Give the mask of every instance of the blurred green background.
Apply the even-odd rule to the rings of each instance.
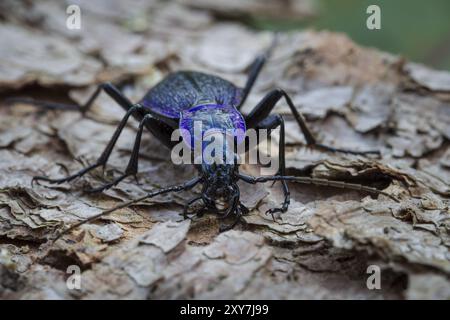
[[[254,19],[251,24],[258,28],[277,30],[287,30],[307,28],[322,29],[344,32],[359,44],[376,47],[397,54],[401,54],[409,59],[442,69],[450,70],[450,0],[339,0],[317,0],[317,16],[301,21],[290,20],[286,21],[259,19]],[[381,7],[381,30],[367,30],[366,21],[369,15],[365,11],[370,4],[375,4]]]

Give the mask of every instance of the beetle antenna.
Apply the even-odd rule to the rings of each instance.
[[[179,185],[170,186],[168,187],[156,190],[138,198],[130,200],[112,208],[103,211],[97,214],[79,222],[71,226],[65,230],[60,233],[53,241],[53,244],[64,235],[84,224],[90,222],[94,221],[117,210],[122,209],[149,198],[155,197],[155,196],[172,192],[184,191],[192,188],[200,182],[202,178],[201,177],[197,177],[184,183]]]
[[[324,179],[307,177],[287,176],[267,176],[255,177],[242,174],[238,174],[238,177],[244,181],[253,184],[266,182],[271,181],[291,181],[303,184],[308,184],[322,186],[327,186],[332,187],[352,190],[363,191],[373,194],[386,196],[395,201],[400,202],[397,198],[394,197],[390,194],[375,188],[370,187],[359,184],[349,183],[341,181]]]

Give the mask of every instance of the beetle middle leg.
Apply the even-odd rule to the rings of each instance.
[[[124,173],[115,179],[111,182],[103,185],[99,187],[88,190],[90,192],[100,192],[108,189],[116,185],[124,179],[129,176],[135,176],[138,172],[138,166],[139,152],[140,148],[143,129],[152,118],[151,114],[146,114],[142,120],[141,120],[139,125],[130,159]]]
[[[346,149],[336,148],[318,143],[308,127],[302,114],[295,107],[291,99],[284,90],[276,89],[267,94],[250,113],[246,118],[247,128],[254,128],[270,114],[280,99],[284,97],[305,138],[308,145],[332,152],[340,152],[358,155],[375,154],[379,154],[380,152],[375,150],[365,151],[357,151]]]
[[[62,183],[71,181],[84,175],[94,169],[101,166],[105,166],[119,137],[131,115],[137,112],[143,108],[139,105],[135,105],[128,110],[125,115],[122,119],[119,125],[116,129],[112,137],[108,143],[106,147],[100,156],[95,163],[81,170],[76,173],[66,177],[58,179],[53,179],[43,176],[37,176],[33,177],[33,181],[39,180],[44,181],[51,183],[61,184]]]
[[[162,120],[155,117],[148,113],[145,114],[140,122],[136,136],[130,159],[124,173],[115,179],[111,182],[106,184],[99,187],[88,190],[88,192],[100,192],[110,188],[116,185],[124,179],[129,176],[134,176],[135,178],[138,171],[138,161],[142,135],[144,128],[148,129],[148,130],[164,144],[169,147],[175,143],[170,140],[170,133],[172,128]]]

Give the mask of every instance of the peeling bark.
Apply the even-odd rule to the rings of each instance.
[[[450,298],[450,200],[450,74],[405,61],[394,55],[358,46],[342,34],[308,31],[280,34],[280,40],[243,108],[246,113],[272,88],[281,87],[290,94],[299,110],[305,114],[319,141],[336,147],[360,150],[381,149],[381,158],[329,153],[307,147],[284,102],[275,109],[286,116],[287,146],[287,169],[290,174],[360,183],[380,189],[399,199],[398,203],[385,196],[372,197],[362,193],[325,187],[291,184],[292,202],[288,211],[274,220],[264,212],[282,201],[279,185],[241,186],[242,200],[252,211],[244,218],[246,224],[221,234],[216,216],[207,214],[185,222],[181,215],[183,206],[193,194],[179,193],[161,196],[115,212],[95,222],[84,225],[52,244],[50,240],[59,230],[153,189],[187,180],[195,174],[191,166],[176,166],[170,162],[170,153],[149,135],[145,136],[139,163],[138,185],[131,177],[102,194],[88,195],[82,191],[110,180],[126,168],[137,124],[129,123],[103,173],[101,168],[71,183],[54,186],[31,184],[32,176],[39,175],[60,177],[95,162],[124,112],[107,97],[102,96],[85,118],[76,112],[40,112],[24,103],[10,106],[0,102],[0,298],[51,299],[178,299],[385,299]],[[271,42],[271,33],[254,31],[220,13],[234,10],[240,14],[260,11],[269,14],[275,1],[240,3],[231,0],[225,7],[210,1],[141,1],[125,6],[119,1],[80,1],[83,12],[83,30],[72,32],[65,28],[65,3],[49,1],[27,7],[24,1],[3,1],[0,5],[0,91],[3,98],[20,95],[83,103],[99,82],[108,81],[119,83],[125,94],[133,101],[140,99],[149,88],[173,70],[192,69],[214,73],[243,86],[253,57]],[[369,290],[366,285],[368,265],[378,265],[381,270],[381,290]],[[81,289],[70,290],[67,285],[67,266],[78,265],[81,271]],[[303,1],[287,1],[301,11]],[[258,168],[243,165],[244,172],[255,173]]]

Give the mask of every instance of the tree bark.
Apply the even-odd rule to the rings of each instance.
[[[374,49],[360,47],[343,34],[305,30],[280,34],[278,43],[242,111],[247,114],[269,90],[279,87],[290,93],[297,108],[305,114],[319,142],[340,148],[381,151],[381,158],[332,153],[308,148],[284,101],[275,110],[286,117],[288,174],[358,183],[381,189],[399,200],[329,187],[290,184],[292,201],[289,210],[274,220],[264,212],[282,202],[280,185],[241,186],[243,203],[251,209],[242,225],[220,234],[218,218],[211,214],[185,221],[181,215],[184,204],[199,190],[160,196],[116,212],[76,229],[53,244],[50,240],[63,228],[164,185],[186,181],[196,173],[190,166],[175,166],[170,160],[170,153],[148,133],[143,139],[137,184],[133,177],[100,194],[88,195],[82,190],[108,182],[125,170],[138,126],[133,121],[126,127],[103,173],[100,169],[70,183],[52,186],[42,183],[31,185],[32,176],[62,177],[95,162],[125,112],[103,94],[84,118],[79,112],[41,111],[24,103],[9,106],[0,102],[0,298],[47,299],[130,299],[215,299],[383,299],[450,298],[450,211],[450,75]],[[203,1],[149,2],[124,5],[121,1],[81,1],[81,30],[67,30],[65,7],[58,1],[44,1],[30,7],[18,1],[2,1],[0,32],[0,84],[2,101],[9,97],[21,96],[83,104],[99,82],[111,81],[118,84],[130,101],[137,101],[171,70],[190,69],[216,74],[243,87],[251,60],[272,42],[273,33],[251,30],[238,20],[217,12],[232,10]],[[236,11],[250,14],[258,3],[250,1],[247,8],[241,1]],[[373,276],[380,272],[381,288],[374,288]],[[255,174],[259,169],[254,166],[242,166],[243,171]],[[80,289],[73,277],[80,270]]]

